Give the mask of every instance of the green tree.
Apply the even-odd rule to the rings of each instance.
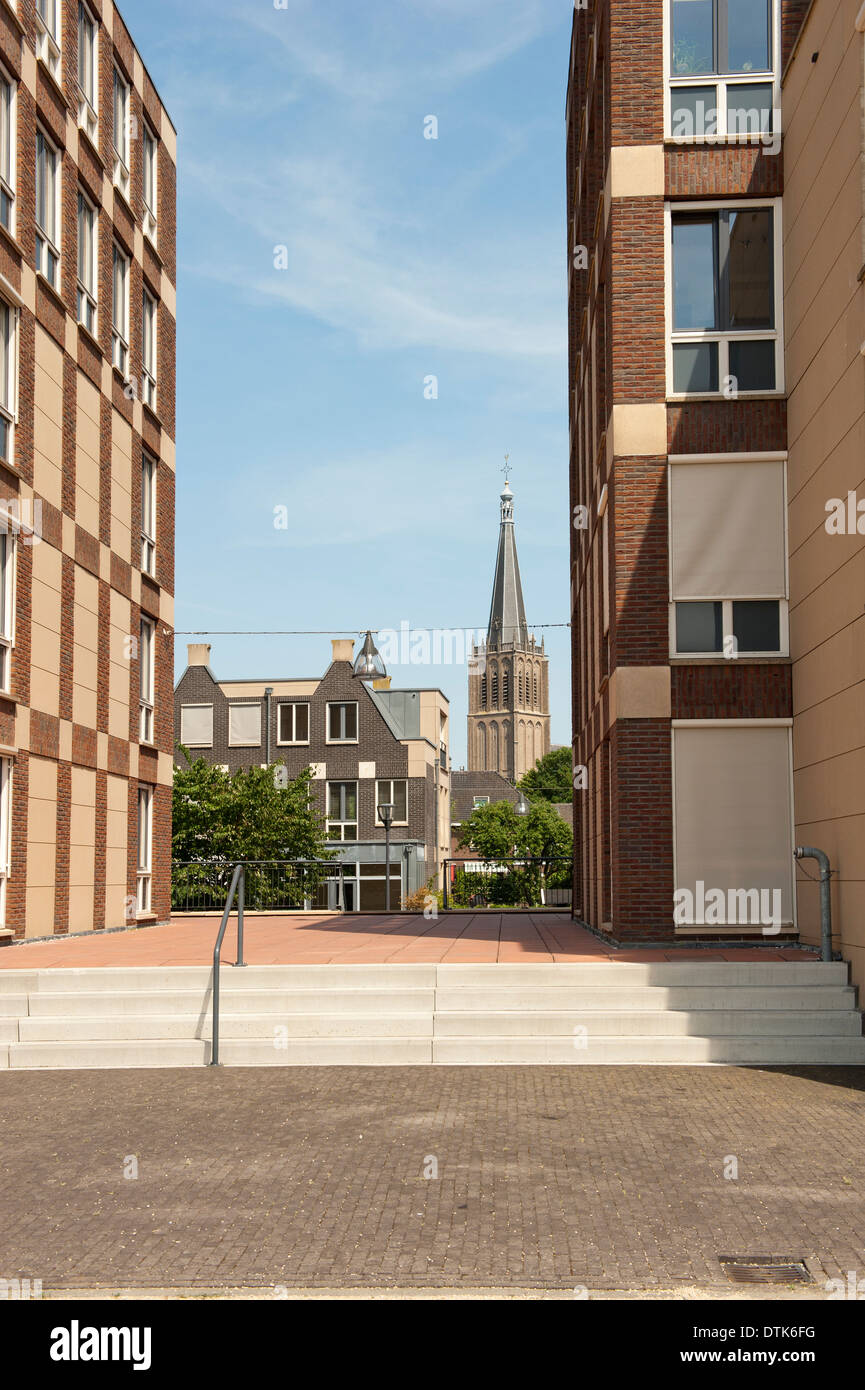
[[[279,763],[268,768],[252,767],[232,774],[199,758],[193,762],[186,748],[178,747],[189,765],[174,768],[172,854],[175,861],[174,882],[176,904],[209,895],[216,901],[225,894],[233,865],[239,861],[330,860],[336,853],[325,846],[326,827],[310,797],[311,770],[307,768],[298,777],[281,785]],[[274,871],[247,872],[247,900],[251,907],[275,882]],[[294,877],[301,900],[314,892],[325,872],[312,869]],[[290,900],[297,896],[283,872],[279,877],[279,892]]]
[[[572,801],[573,791],[572,780],[573,776],[571,750],[565,746],[545,755],[524,776],[517,785],[531,801],[538,800],[563,803]]]
[[[474,851],[480,860],[494,865],[515,858],[506,875],[457,869],[453,894],[455,903],[472,906],[477,899],[490,905],[527,906],[545,903],[545,888],[565,886],[570,882],[573,836],[571,827],[549,803],[540,801],[533,805],[527,815],[519,816],[511,802],[501,801],[477,807],[461,826],[460,844]]]

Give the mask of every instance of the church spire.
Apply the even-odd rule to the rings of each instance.
[[[501,517],[498,549],[487,638],[487,648],[496,649],[506,646],[528,647],[528,635],[515,538],[514,513],[514,497],[507,478],[501,496]]]

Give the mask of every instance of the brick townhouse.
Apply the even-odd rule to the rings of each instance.
[[[336,638],[332,643],[332,661],[322,677],[278,679],[217,679],[210,668],[210,645],[189,644],[187,666],[175,689],[175,738],[190,754],[230,770],[282,762],[292,779],[311,766],[315,803],[327,825],[328,841],[343,866],[347,910],[379,910],[385,906],[385,830],[376,809],[385,800],[395,805],[391,839],[392,906],[440,875],[441,863],[449,849],[449,702],[435,689],[391,689],[389,678],[370,684],[352,676],[353,642]],[[330,906],[336,906],[335,883],[331,884]]]
[[[34,937],[115,927],[169,915],[172,742],[175,416],[176,134],[117,9],[106,0],[0,0],[0,890],[4,935]]]
[[[571,572],[576,848],[574,913],[619,940],[761,934],[764,894],[782,931],[795,930],[790,593],[786,519],[788,447],[783,305],[784,175],[780,117],[782,76],[808,4],[800,0],[591,0],[574,12],[567,108],[567,162],[570,396]]]

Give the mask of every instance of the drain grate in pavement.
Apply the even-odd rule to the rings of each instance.
[[[726,1256],[718,1258],[720,1263],[731,1282],[739,1284],[778,1284],[799,1283],[809,1284],[813,1282],[804,1261],[782,1257],[738,1257]]]

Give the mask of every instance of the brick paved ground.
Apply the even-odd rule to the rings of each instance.
[[[0,1188],[0,1278],[42,1278],[46,1292],[62,1287],[320,1287],[353,1286],[619,1288],[727,1285],[716,1258],[723,1254],[807,1258],[819,1282],[856,1270],[865,1277],[865,1080],[860,1069],[722,1070],[696,1068],[467,1068],[343,1068],[0,1074],[2,1184]],[[738,1158],[738,1181],[722,1176],[728,1155]],[[138,1180],[123,1178],[129,1155],[139,1162]],[[422,1176],[431,1155],[438,1161],[438,1179]]]
[[[409,914],[354,915],[246,914],[245,955],[249,964],[314,963],[466,963],[582,961],[742,960],[817,959],[817,953],[763,942],[750,947],[695,948],[686,944],[669,948],[616,950],[572,921],[567,913],[494,912],[442,914],[435,920]],[[0,949],[0,969],[65,968],[210,964],[220,918],[175,914],[170,924],[69,938],[17,943]],[[227,932],[223,959],[234,959],[236,929],[234,918]]]

